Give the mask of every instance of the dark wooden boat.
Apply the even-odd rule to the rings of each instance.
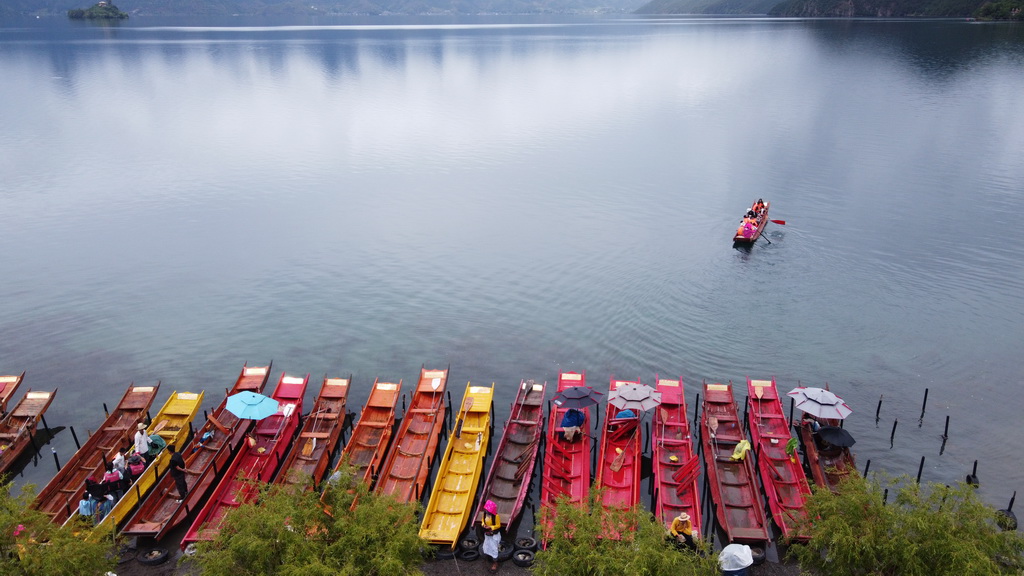
[[[673,521],[680,513],[687,513],[691,518],[694,539],[699,538],[702,524],[699,487],[700,462],[695,450],[691,427],[687,417],[687,408],[684,395],[684,385],[682,379],[658,379],[656,388],[661,394],[661,404],[655,411],[652,431],[653,439],[652,462],[655,486],[655,515],[666,529],[670,528]]]
[[[256,422],[254,429],[246,438],[239,454],[220,480],[212,495],[200,511],[181,542],[181,549],[186,550],[190,544],[203,540],[212,540],[216,535],[227,511],[252,500],[257,496],[257,489],[245,481],[269,482],[281,464],[298,428],[305,391],[309,377],[292,377],[282,373],[272,397],[279,402],[277,413]]]
[[[473,522],[481,521],[484,513],[483,504],[489,499],[496,503],[499,517],[503,526],[514,524],[518,518],[530,486],[543,432],[543,419],[546,384],[539,384],[532,380],[521,383],[495,454],[473,517]]]
[[[395,438],[394,445],[382,467],[374,490],[378,493],[392,496],[401,502],[421,501],[431,466],[437,454],[441,430],[443,426],[446,412],[444,396],[449,370],[427,370],[422,367],[419,382]]]
[[[168,474],[163,475],[122,531],[125,536],[144,536],[160,540],[170,531],[183,522],[190,513],[198,509],[210,491],[238,453],[244,439],[254,424],[254,420],[240,419],[225,409],[226,397],[209,416],[205,424],[194,435],[192,442],[182,450],[186,466],[186,484],[189,492],[182,502],[177,501],[178,496],[173,478]],[[225,396],[230,396],[243,391],[262,393],[267,382],[272,365],[251,367],[244,366],[235,383]]]
[[[29,390],[10,413],[0,421],[0,478],[10,471],[29,447],[33,445],[38,424],[57,392],[56,388],[53,392],[34,392]],[[35,451],[40,447],[34,447]]]
[[[0,418],[6,415],[9,402],[23,381],[26,372],[23,372],[19,375],[12,375],[0,376]]]
[[[54,477],[39,493],[32,506],[50,517],[51,521],[62,525],[75,512],[85,491],[85,480],[91,477],[99,479],[104,471],[104,463],[113,459],[119,450],[131,444],[137,423],[143,422],[159,388],[159,383],[154,386],[142,386],[130,385],[116,407],[110,413],[102,425],[61,468]]]
[[[631,418],[616,418],[619,410],[609,403],[603,428],[595,486],[603,490],[603,504],[606,508],[615,507],[628,509],[636,506],[640,500],[641,470],[641,432],[639,415]],[[626,384],[640,384],[639,380],[635,381],[623,381],[612,378],[609,391],[614,391]]]
[[[580,426],[581,432],[568,442],[561,433],[565,430],[560,426],[569,408],[551,406],[546,435],[546,442],[542,470],[541,493],[541,505],[544,511],[542,516],[549,525],[553,522],[556,503],[558,499],[563,497],[574,503],[586,503],[591,481],[591,460],[592,438],[590,434],[591,426],[590,407],[575,408],[584,414],[584,423]],[[563,372],[559,374],[558,393],[575,386],[585,386],[585,374],[573,372]]]
[[[742,425],[738,417],[731,384],[705,384],[703,411],[701,422],[701,439],[706,467],[707,478],[715,505],[717,519],[727,538],[727,542],[747,544],[760,549],[762,553],[769,539],[766,517],[757,485],[752,453],[748,452],[744,458],[737,460],[731,458],[739,442],[746,440]]]
[[[769,222],[768,217],[770,202],[765,202],[763,209],[757,210],[757,201],[755,201],[749,210],[755,211],[756,217],[754,220],[755,225],[749,232],[746,228],[747,217],[745,216],[738,227],[733,239],[734,244],[743,245],[751,245],[761,236],[767,223]]]
[[[277,476],[275,483],[280,484],[305,485],[306,489],[311,490],[320,485],[329,467],[331,457],[337,446],[345,420],[347,399],[351,378],[325,378],[310,414],[306,418],[299,434]]]
[[[785,415],[775,380],[747,380],[748,404],[747,417],[762,484],[774,521],[781,531],[783,537],[801,541],[807,541],[807,535],[798,532],[796,526],[806,516],[805,503],[811,492],[802,464],[797,457],[795,447],[796,440],[791,433],[788,420]],[[793,444],[792,453],[787,453],[787,444]]]
[[[383,462],[394,427],[396,407],[401,388],[401,381],[397,383],[382,382],[375,380],[372,390],[349,440],[342,453],[339,467],[345,463],[355,468],[354,474],[355,480],[364,482],[371,488]]]

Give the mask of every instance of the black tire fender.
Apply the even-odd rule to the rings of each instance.
[[[154,548],[140,553],[135,557],[139,563],[148,566],[155,566],[163,563],[167,561],[169,557],[169,553],[167,549],[159,548]]]
[[[477,560],[480,558],[480,554],[478,550],[474,549],[468,549],[458,552],[458,559],[467,562],[472,562]]]
[[[452,548],[445,546],[440,546],[442,547],[437,547],[435,557],[440,560],[448,560],[453,559],[457,556],[455,552]]]
[[[510,542],[503,540],[501,542],[497,559],[498,562],[504,562],[508,560],[512,557],[515,550],[514,545]]]
[[[755,565],[759,565],[763,564],[766,560],[766,556],[765,549],[760,546],[750,546],[753,563]]]
[[[520,537],[515,540],[515,548],[518,550],[528,550],[532,552],[537,550],[537,542],[535,538],[529,537]]]
[[[471,534],[464,537],[458,542],[458,546],[460,550],[464,551],[469,550],[477,550],[481,543],[480,539],[475,536]]]
[[[534,562],[534,552],[528,549],[520,549],[515,551],[512,557],[512,561],[517,566],[526,568],[532,566]]]

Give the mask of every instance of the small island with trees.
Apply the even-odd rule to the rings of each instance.
[[[68,18],[81,20],[85,19],[94,20],[114,20],[127,19],[129,14],[120,10],[113,4],[105,0],[100,0],[97,4],[87,9],[74,9],[68,10]]]

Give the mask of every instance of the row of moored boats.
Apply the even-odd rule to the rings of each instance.
[[[494,386],[467,385],[443,453],[439,453],[445,431],[448,369],[423,370],[396,430],[396,410],[403,383],[376,381],[340,457],[334,460],[345,423],[350,378],[325,378],[308,413],[302,404],[310,378],[281,375],[270,397],[278,404],[275,412],[258,420],[240,417],[227,407],[229,397],[243,393],[263,394],[272,366],[244,367],[227,395],[197,431],[191,428],[205,394],[175,391],[154,418],[146,417],[160,386],[130,386],[103,423],[41,491],[33,505],[57,523],[76,522],[80,500],[86,497],[86,480],[101,477],[107,464],[131,448],[131,436],[140,422],[148,423],[148,432],[181,449],[185,460],[187,496],[180,498],[168,469],[170,454],[159,452],[102,519],[90,519],[102,526],[115,526],[123,535],[160,538],[191,519],[182,547],[214,537],[226,512],[256,497],[249,479],[330,490],[329,474],[345,461],[354,468],[357,480],[404,503],[428,498],[419,535],[433,544],[454,549],[467,527],[481,519],[483,502],[494,501],[504,525],[515,524],[520,516],[539,460],[543,458],[540,492],[545,521],[551,522],[556,501],[585,502],[592,487],[600,489],[605,507],[632,508],[641,505],[642,421],[651,413],[654,513],[667,528],[683,513],[690,517],[695,537],[706,529],[698,480],[704,470],[717,522],[729,541],[763,547],[771,539],[767,512],[784,538],[803,539],[797,528],[809,490],[805,465],[816,483],[834,489],[841,477],[855,470],[850,450],[823,443],[814,430],[837,422],[807,417],[795,426],[804,450],[800,460],[775,380],[748,380],[745,420],[740,419],[731,384],[705,383],[698,399],[702,408],[697,429],[690,423],[682,379],[657,379],[654,388],[634,381],[611,379],[602,425],[599,412],[601,393],[586,385],[585,373],[561,372],[555,393],[548,397],[546,383],[521,382],[486,476],[484,466],[491,439]],[[35,442],[36,426],[56,392],[29,392],[9,414],[6,405],[25,374],[0,379],[0,410],[0,476]],[[437,457],[441,458],[431,485],[430,473]]]

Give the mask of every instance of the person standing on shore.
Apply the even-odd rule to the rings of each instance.
[[[178,502],[181,502],[187,496],[186,471],[185,463],[182,454],[176,450],[174,444],[167,447],[171,454],[170,461],[170,473],[175,482],[178,493]]]

